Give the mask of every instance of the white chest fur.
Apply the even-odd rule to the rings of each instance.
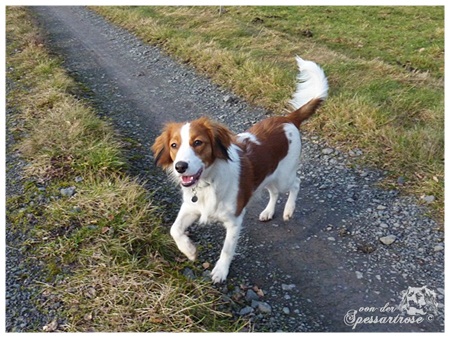
[[[235,216],[239,189],[240,162],[237,147],[233,146],[229,148],[230,161],[219,160],[206,169],[201,180],[197,186],[193,188],[183,188],[183,203],[198,214],[200,223],[206,223],[209,221],[225,221]]]

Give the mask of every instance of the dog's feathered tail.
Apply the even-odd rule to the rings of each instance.
[[[294,110],[294,111],[286,117],[299,128],[302,122],[310,117],[320,106],[327,97],[328,93],[328,82],[323,70],[315,62],[304,60],[297,56],[296,59],[300,73],[297,76],[297,85],[295,93],[289,103]]]

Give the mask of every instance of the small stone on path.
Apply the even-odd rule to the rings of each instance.
[[[387,235],[389,236],[380,237],[380,239],[378,240],[382,241],[380,242],[386,245],[390,245],[396,241],[397,237],[394,235]]]

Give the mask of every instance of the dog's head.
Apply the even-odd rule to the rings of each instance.
[[[228,153],[228,149],[232,141],[232,134],[226,127],[207,118],[201,118],[188,123],[167,123],[161,135],[157,137],[152,147],[156,164],[172,172],[181,185],[185,187],[193,186],[198,183],[204,173],[217,159],[226,160],[230,160]]]
[[[399,306],[399,309],[411,315],[424,314],[430,311],[437,312],[436,296],[435,292],[427,288],[427,285],[422,287],[410,287],[403,292],[402,300]]]

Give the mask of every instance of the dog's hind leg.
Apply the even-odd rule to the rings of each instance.
[[[274,186],[267,186],[266,189],[268,190],[270,198],[268,203],[265,209],[260,213],[259,218],[260,221],[268,221],[272,219],[274,214],[277,200],[278,200],[279,192]]]
[[[183,204],[174,223],[170,229],[170,233],[177,245],[180,251],[186,255],[190,260],[194,261],[196,258],[196,247],[190,239],[185,233],[186,229],[192,224],[199,218],[199,214],[196,213],[189,209],[189,207]]]
[[[221,282],[225,280],[227,276],[229,271],[229,267],[234,256],[237,244],[239,239],[240,233],[242,226],[242,222],[244,213],[243,211],[239,217],[235,217],[231,220],[224,222],[224,225],[226,229],[226,235],[223,247],[221,253],[220,257],[211,273],[212,282],[217,283]]]
[[[284,221],[287,221],[292,218],[295,209],[296,201],[300,186],[300,179],[296,176],[289,190],[289,195],[287,201],[285,205],[283,216]]]

